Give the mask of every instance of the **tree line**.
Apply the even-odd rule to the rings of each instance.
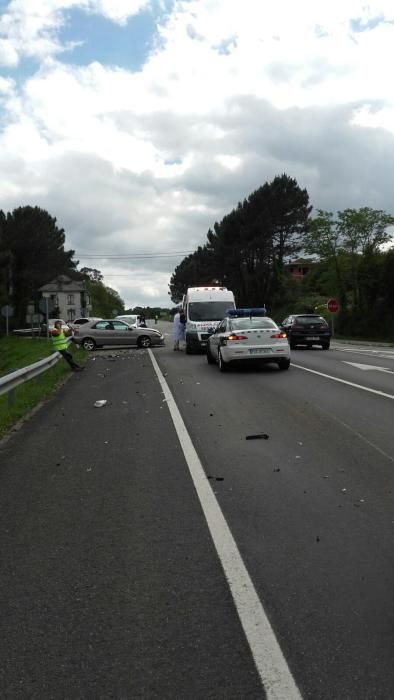
[[[117,308],[122,312],[125,305],[116,291],[104,285],[101,273],[85,268],[78,272],[77,268],[79,261],[75,259],[75,251],[65,248],[65,231],[57,225],[57,220],[45,210],[38,207],[24,206],[7,213],[0,210],[0,306],[11,305],[14,309],[14,314],[10,322],[11,327],[19,327],[26,324],[26,313],[29,302],[38,303],[40,297],[39,288],[62,274],[67,275],[72,278],[85,280],[87,293],[91,296],[92,308],[92,315],[111,315],[112,309]]]
[[[207,242],[182,261],[175,269],[170,281],[170,293],[173,303],[179,303],[188,286],[224,285],[233,290],[238,306],[267,306],[270,314],[279,319],[290,313],[323,310],[328,297],[337,297],[340,307],[336,328],[355,335],[377,337],[394,337],[393,305],[394,301],[394,248],[385,250],[383,246],[392,240],[390,229],[394,224],[394,217],[384,211],[365,207],[358,209],[349,208],[335,213],[318,209],[313,217],[307,189],[302,189],[294,178],[281,174],[255,191],[207,232]],[[293,279],[289,272],[289,263],[298,257],[308,256],[308,272],[301,281]]]

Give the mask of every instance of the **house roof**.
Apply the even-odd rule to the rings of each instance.
[[[64,292],[68,293],[77,292],[81,292],[85,289],[83,280],[79,280],[73,279],[66,275],[59,275],[58,277],[39,288],[39,292]]]

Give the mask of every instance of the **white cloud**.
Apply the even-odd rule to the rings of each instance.
[[[72,50],[60,64],[57,53],[65,51],[58,34],[71,8],[98,13],[120,25],[149,3],[145,0],[12,0],[0,21],[0,62],[12,67],[23,57],[34,56],[40,63],[31,76],[21,81],[0,78],[1,154],[0,196],[3,210],[28,203],[47,207],[65,229],[69,248],[99,254],[188,251],[205,242],[206,230],[262,183],[285,171],[307,187],[314,205],[334,210],[348,206],[374,206],[390,210],[394,147],[393,125],[394,95],[389,57],[394,36],[394,5],[386,0],[336,2],[243,0],[203,0],[176,3],[172,16],[159,28],[160,40],[142,70],[135,72],[96,61],[83,67],[72,64]],[[82,264],[100,268],[128,302],[168,303],[167,284],[172,271],[182,258],[135,258],[116,263],[108,259],[92,262],[80,255]]]
[[[42,59],[73,49],[73,42],[62,44],[58,35],[59,30],[65,25],[68,12],[74,9],[79,9],[88,13],[99,14],[116,23],[124,26],[128,19],[144,8],[149,4],[149,0],[10,0],[7,9],[0,18],[0,65],[15,66],[23,56]]]

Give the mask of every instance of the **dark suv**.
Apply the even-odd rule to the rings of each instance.
[[[300,314],[296,315],[291,315],[284,320],[279,326],[287,333],[290,346],[290,348],[294,348],[298,345],[305,345],[309,347],[320,344],[323,350],[329,349],[330,345],[331,332],[328,324],[325,319],[321,316],[313,314]]]

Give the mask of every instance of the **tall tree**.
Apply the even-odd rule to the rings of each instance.
[[[64,250],[65,234],[63,229],[57,226],[56,219],[46,211],[38,207],[25,206],[15,209],[12,213],[8,213],[3,224],[3,245],[9,260],[9,270],[11,291],[11,300],[15,308],[15,320],[19,323],[24,322],[27,304],[30,300],[38,297],[38,288],[60,274],[67,274],[75,270],[77,262],[73,260],[74,250]]]
[[[92,316],[99,316],[105,318],[111,318],[116,310],[118,315],[124,313],[124,303],[117,291],[107,286],[100,280],[91,279],[89,275],[85,273],[85,281],[86,289],[91,301],[92,311],[91,309]]]
[[[341,253],[343,249],[341,232],[332,212],[317,209],[317,216],[310,220],[306,234],[303,243],[305,252],[309,254],[316,255],[320,260],[325,261],[331,266],[335,274],[336,282],[336,289],[340,304],[342,309],[346,307],[346,293],[343,269],[341,263]]]
[[[283,294],[285,260],[298,250],[311,211],[307,191],[300,188],[295,180],[283,174],[255,191],[235,209],[214,225],[214,231],[208,232],[208,242],[220,271],[219,276],[225,279],[233,290],[239,304],[260,304],[265,302],[271,305]]]
[[[338,212],[337,228],[342,238],[344,249],[349,252],[351,265],[353,306],[354,310],[362,310],[363,304],[363,293],[360,287],[360,266],[364,258],[368,257],[371,267],[381,245],[388,242],[390,238],[387,228],[394,224],[394,217],[381,210],[374,210],[367,207],[359,209],[347,209]]]
[[[5,241],[5,225],[6,217],[3,211],[0,209],[0,304],[3,305],[9,301],[9,291],[10,259],[10,252],[7,248]]]
[[[353,312],[363,311],[363,306],[379,294],[376,282],[378,275],[371,272],[375,265],[379,268],[379,259],[380,246],[390,240],[390,235],[387,229],[394,224],[394,218],[383,211],[365,207],[358,210],[352,209],[338,211],[335,219],[333,213],[317,209],[317,216],[310,221],[304,241],[304,249],[308,253],[317,255],[319,259],[330,264],[335,272],[337,287],[337,292],[342,310],[347,308],[348,298]]]
[[[85,267],[81,268],[80,273],[89,279],[93,281],[103,281],[103,275],[100,271],[95,268],[94,268]]]
[[[215,282],[217,272],[213,255],[208,246],[200,247],[199,246],[195,252],[187,256],[175,269],[171,277],[169,286],[171,299],[175,304],[180,302],[188,287],[193,286],[213,285]]]

